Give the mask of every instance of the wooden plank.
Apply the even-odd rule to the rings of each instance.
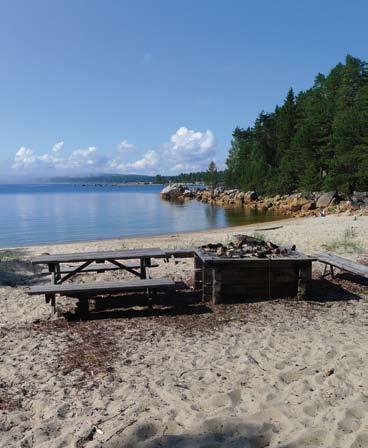
[[[166,253],[159,248],[145,248],[143,249],[138,249],[114,251],[87,252],[77,253],[63,254],[43,255],[32,259],[32,264],[46,264],[65,263],[91,261],[102,261],[110,259],[130,259],[153,258],[166,258]]]
[[[229,284],[233,283],[242,284],[253,284],[262,283],[269,280],[269,277],[272,282],[291,282],[297,280],[297,268],[293,266],[281,268],[276,266],[269,269],[267,266],[260,269],[256,267],[246,266],[242,269],[237,266],[233,270],[227,265],[223,270],[217,266],[215,276],[219,275],[223,283]]]
[[[267,284],[265,284],[257,288],[249,288],[242,285],[222,285],[221,288],[222,302],[227,299],[231,300],[238,299],[263,299],[274,298],[295,297],[297,294],[297,284],[278,284],[272,285],[270,289]]]
[[[115,293],[136,290],[144,290],[148,288],[153,289],[163,289],[175,286],[175,282],[169,279],[147,279],[133,280],[122,282],[102,282],[75,284],[49,285],[35,286],[30,288],[28,294],[32,295],[49,294],[57,294],[66,295],[71,294],[75,295],[80,294],[89,294],[93,295]]]
[[[174,258],[190,258],[194,257],[194,253],[195,249],[193,248],[180,248],[178,249],[165,249],[165,251],[167,258],[171,258],[169,257],[174,256]]]
[[[317,261],[327,264],[357,275],[368,279],[368,266],[363,265],[361,264],[336,255],[330,252],[322,252],[324,253],[319,253],[313,254]]]
[[[79,273],[97,272],[112,271],[117,270],[121,270],[121,268],[117,266],[110,263],[98,263],[100,264],[96,264],[90,265],[81,272]],[[78,266],[66,266],[60,268],[60,273],[64,274],[69,273],[74,271]],[[138,269],[140,268],[140,264],[135,263],[125,263],[126,266],[132,269]],[[159,266],[157,265],[159,264],[152,264],[150,267],[154,268]]]
[[[201,259],[196,256],[194,256],[194,290],[200,290],[202,283],[202,274],[203,264],[201,260]]]
[[[299,252],[293,252],[288,255],[273,255],[266,258],[259,258],[254,256],[241,258],[235,257],[220,257],[213,253],[208,253],[204,252],[199,249],[196,249],[195,252],[198,257],[205,263],[218,264],[259,264],[283,262],[287,263],[300,262],[305,262],[314,261],[315,258],[312,257]]]

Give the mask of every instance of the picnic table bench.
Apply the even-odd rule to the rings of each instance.
[[[339,256],[330,252],[323,252],[312,255],[317,261],[325,264],[324,270],[322,275],[322,279],[323,278],[330,274],[333,279],[334,277],[334,267],[342,270],[368,279],[368,266],[361,264],[345,258]],[[330,272],[328,272],[328,267],[330,267]]]
[[[173,289],[175,286],[175,282],[169,279],[160,278],[158,279],[144,279],[114,282],[77,283],[46,285],[35,286],[30,288],[29,295],[45,295],[47,303],[51,301],[53,314],[56,310],[56,294],[63,296],[76,298],[88,308],[88,302],[89,298],[101,295],[112,294],[135,291],[152,291]]]

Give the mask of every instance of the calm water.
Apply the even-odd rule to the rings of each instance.
[[[162,186],[151,185],[141,186],[104,187],[73,185],[0,185],[0,247],[29,245],[43,243],[88,240],[143,235],[152,235],[190,231],[195,231],[279,219],[279,216],[262,213],[246,213],[241,210],[209,206],[195,201],[189,201],[182,203],[172,203],[162,200],[159,195]]]

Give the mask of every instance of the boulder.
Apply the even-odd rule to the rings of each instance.
[[[335,197],[336,197],[337,193],[336,191],[331,191],[322,194],[317,201],[316,206],[318,208],[324,208],[329,206]]]
[[[224,192],[225,188],[223,186],[219,186],[215,188],[214,191],[214,195],[217,196],[218,196]]]
[[[258,199],[258,196],[256,192],[254,191],[249,191],[245,193],[244,198],[246,200],[250,201],[254,201]]]
[[[189,199],[194,197],[194,194],[190,189],[186,189],[183,193],[183,198],[187,198]]]
[[[173,184],[167,185],[160,193],[161,197],[164,199],[171,200],[176,199],[184,194],[184,192],[188,190],[186,186],[182,184],[179,184],[175,183]]]
[[[313,200],[312,202],[308,202],[303,205],[302,207],[302,211],[307,212],[305,211],[315,210],[316,208],[316,204]]]

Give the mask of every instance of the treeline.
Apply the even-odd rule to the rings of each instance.
[[[217,169],[215,174],[209,170],[207,171],[195,172],[187,173],[183,173],[174,176],[170,176],[156,175],[154,182],[160,184],[166,184],[171,182],[182,183],[215,183],[224,182],[225,175],[223,171],[217,171]]]
[[[340,63],[333,68],[328,75],[318,74],[312,88],[296,95],[291,88],[282,106],[277,106],[272,113],[261,112],[252,127],[245,129],[237,127],[234,131],[225,174],[225,182],[227,186],[269,194],[286,194],[297,190],[306,192],[336,189],[345,192],[356,190],[368,191],[368,66],[366,62],[348,55],[344,64]]]

